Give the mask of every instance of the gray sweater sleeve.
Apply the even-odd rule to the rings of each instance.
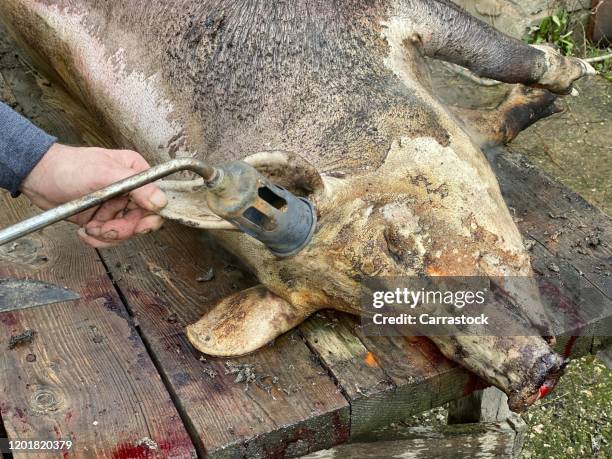
[[[19,196],[19,186],[57,139],[47,134],[7,106],[0,102],[0,187],[10,191],[14,197]]]

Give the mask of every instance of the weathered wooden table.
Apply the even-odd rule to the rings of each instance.
[[[451,363],[425,338],[373,338],[361,335],[355,318],[335,312],[319,314],[257,353],[230,361],[203,356],[188,343],[183,330],[226,294],[253,285],[254,279],[196,230],[169,223],[160,233],[137,239],[115,249],[98,252],[80,245],[71,225],[65,222],[0,249],[0,278],[38,279],[68,287],[81,295],[80,300],[0,315],[0,410],[8,438],[74,439],[78,453],[99,457],[190,457],[197,452],[215,457],[271,457],[296,456],[341,443],[408,416],[465,396],[482,387],[479,379]],[[568,299],[579,277],[596,287],[602,302],[612,294],[609,278],[610,219],[518,157],[507,155],[493,161],[506,197],[526,238],[536,241],[532,250],[534,266],[547,295],[553,285]],[[0,205],[2,227],[36,213],[23,199],[13,200],[3,193]],[[560,338],[557,347],[567,356],[591,352],[592,336]],[[10,337],[27,329],[37,332],[32,342],[8,351]],[[208,283],[197,279],[212,268],[215,275]],[[236,382],[241,372],[244,377],[252,371],[256,381]],[[151,439],[158,449],[149,451],[145,439]]]
[[[361,335],[355,318],[335,312],[319,314],[255,354],[230,361],[203,356],[188,343],[183,330],[226,294],[252,285],[256,281],[198,231],[170,223],[161,232],[135,240],[115,249],[97,252],[79,244],[73,225],[62,223],[0,249],[0,278],[37,279],[67,287],[80,294],[80,300],[0,314],[0,410],[4,431],[0,437],[74,440],[75,448],[63,457],[191,457],[199,454],[214,457],[288,457],[302,455],[362,437],[380,427],[456,399],[459,409],[471,392],[483,387],[479,379],[446,360],[426,338],[373,338]],[[579,279],[595,288],[587,308],[610,300],[610,222],[609,218],[517,156],[502,155],[492,160],[507,200],[526,239],[533,241],[533,263],[545,294],[558,294],[570,301]],[[0,47],[0,63],[9,58],[8,65],[0,66],[0,98],[20,107],[29,116],[67,142],[105,144],[84,111],[62,95],[60,90]],[[14,200],[0,193],[0,226],[4,227],[37,212],[23,199]],[[588,353],[598,338],[570,335],[559,338],[557,348],[568,357]],[[480,431],[492,438],[515,435],[496,425],[467,430],[461,447],[451,441],[451,454],[477,443],[468,440]],[[417,451],[426,437],[436,439],[435,456],[449,450],[441,434],[424,429],[410,435]],[[9,339],[27,329],[36,333],[32,342],[8,350]],[[489,455],[507,453],[505,442],[485,445]],[[610,323],[598,322],[580,333],[601,334]],[[212,268],[215,277],[206,283],[197,280]],[[31,451],[14,457],[37,457]],[[374,450],[363,447],[364,456]],[[354,453],[339,452],[337,458]]]

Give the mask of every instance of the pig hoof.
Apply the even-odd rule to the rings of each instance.
[[[580,59],[578,59],[583,67],[583,71],[585,76],[593,76],[598,74],[598,71],[588,62],[584,60]]]
[[[510,391],[508,398],[508,404],[511,410],[515,412],[520,412],[524,411],[539,399],[547,395],[556,385],[559,379],[563,374],[567,361],[556,354],[552,354],[546,356],[534,365],[528,375],[527,381],[521,386],[516,389]]]
[[[562,106],[558,104],[558,96],[544,89],[529,87],[521,85],[516,85],[496,111],[495,122],[492,127],[492,134],[485,145],[497,145],[506,144],[513,140],[519,133],[537,121],[542,119],[564,111]]]
[[[587,62],[577,58],[564,56],[550,45],[531,45],[545,53],[545,68],[544,72],[535,86],[542,87],[556,93],[565,95],[570,94],[574,95],[572,86],[575,81],[585,76],[593,75],[597,74],[596,70]]]

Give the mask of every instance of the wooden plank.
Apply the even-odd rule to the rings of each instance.
[[[431,340],[421,337],[369,337],[362,334],[357,318],[346,315],[330,312],[310,319],[300,327],[310,347],[315,350],[337,380],[351,403],[351,439],[357,439],[377,428],[399,421],[409,415],[427,410],[467,394],[479,387],[484,387],[478,379],[442,356]],[[331,328],[330,323],[337,325]]]
[[[592,336],[612,336],[612,284],[610,280],[612,253],[612,221],[608,216],[562,185],[552,179],[530,163],[523,156],[502,150],[491,153],[489,158],[496,172],[504,197],[510,208],[514,209],[515,219],[524,236],[537,242],[532,251],[532,262],[542,295],[552,300],[567,314],[574,314],[577,322],[586,317],[583,325],[573,332],[569,330],[560,337],[557,349],[567,357],[581,355],[589,351],[593,341]],[[588,321],[592,317],[599,317],[596,321]]]
[[[369,420],[370,428],[402,420],[406,415],[415,414],[439,406],[470,393],[475,389],[487,387],[481,380],[444,357],[430,340],[424,337],[371,337],[363,335],[358,328],[357,333],[369,349],[381,363],[381,367],[390,375],[397,387],[390,407],[381,407],[381,415]]]
[[[372,425],[371,419],[374,413],[386,413],[392,399],[397,399],[396,386],[390,377],[380,368],[380,364],[353,331],[356,325],[355,319],[347,315],[330,311],[325,311],[317,314],[302,324],[300,329],[310,346],[317,354],[326,367],[336,379],[346,397],[350,400],[351,410],[351,438],[357,438],[364,434],[368,433]],[[396,401],[401,404],[401,399]]]
[[[456,400],[450,402],[448,406],[448,416],[447,420],[448,424],[476,423],[481,422],[492,422],[505,421],[511,414],[508,404],[508,398],[505,393],[495,387],[490,387],[485,389],[472,392],[471,394]]]
[[[167,228],[156,234],[134,240],[120,247],[103,251],[103,256],[139,325],[143,335],[171,386],[176,398],[207,454],[213,457],[233,457],[245,455],[249,457],[293,457],[343,442],[348,439],[349,425],[348,403],[327,373],[307,347],[297,332],[287,334],[254,354],[229,361],[231,365],[252,365],[257,374],[268,377],[262,381],[269,390],[252,383],[247,390],[244,382],[236,382],[236,374],[227,374],[227,360],[204,357],[191,346],[184,333],[184,326],[195,321],[224,296],[253,285],[255,280],[219,249],[205,240],[203,232],[168,222]],[[215,277],[210,282],[197,282],[198,277],[212,269]]]
[[[572,264],[568,261],[551,254],[545,247],[536,243],[532,250],[532,265],[540,287],[541,296],[550,304],[556,305],[564,312],[563,316],[568,315],[576,324],[562,327],[563,332],[557,336],[554,348],[558,353],[568,358],[588,354],[591,350],[594,335],[602,332],[602,325],[606,320],[592,321],[584,317],[585,313],[589,315],[597,308],[604,304],[608,300],[599,290],[595,289],[592,296],[588,302],[579,305],[574,297],[580,289],[580,285],[585,282]],[[554,266],[559,272],[551,272],[549,267]]]
[[[68,287],[82,296],[79,300],[0,314],[0,406],[0,411],[9,439],[72,439],[76,448],[63,457],[139,457],[149,453],[149,457],[194,457],[195,450],[177,410],[95,251],[82,246],[78,240],[74,226],[64,223],[0,248],[0,278],[36,279]],[[0,219],[3,227],[31,215],[34,211],[23,199],[13,200],[5,193],[0,193]],[[26,330],[35,331],[34,340],[7,351],[10,338]],[[148,451],[148,447],[139,444],[142,439],[152,439],[157,449]],[[38,457],[33,452],[15,453],[15,457]]]
[[[371,434],[378,441],[353,443],[305,456],[304,459],[359,459],[367,457],[374,457],[378,459],[409,458],[449,458],[468,457],[491,458],[506,458],[517,457],[522,449],[524,432],[526,425],[517,416],[510,421],[487,423],[467,424],[438,427],[412,427],[396,426]]]
[[[568,262],[587,280],[603,292],[609,300],[612,296],[612,285],[610,278],[612,251],[612,222],[608,216],[588,203],[582,198],[548,176],[520,155],[503,150],[491,156],[490,160],[495,171],[505,200],[514,213],[519,227],[524,235],[537,241],[553,255]]]

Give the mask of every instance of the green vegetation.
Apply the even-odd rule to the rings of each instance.
[[[603,459],[612,458],[612,371],[606,368],[603,362],[593,355],[573,360],[568,365],[566,372],[553,392],[547,397],[537,402],[522,417],[529,427],[526,433],[521,459],[564,459],[582,458]],[[414,416],[405,420],[401,425],[414,427],[429,426],[440,428],[446,424],[447,408],[443,406]]]
[[[573,32],[570,28],[570,15],[567,10],[561,9],[551,15],[542,19],[539,25],[533,26],[529,30],[527,38],[527,42],[532,44],[551,43],[555,45],[564,55],[572,56],[575,46]]]
[[[559,49],[561,53],[567,56],[574,56],[582,58],[595,58],[607,55],[612,53],[612,49],[601,49],[587,40],[584,34],[584,26],[573,21],[570,13],[565,9],[561,8],[551,15],[546,17],[537,25],[531,27],[526,35],[525,39],[528,43],[533,44],[549,43],[554,45]],[[593,67],[608,81],[612,82],[612,59],[608,59],[601,61],[592,63]],[[582,28],[582,36],[577,37],[579,28]]]
[[[523,417],[530,427],[526,435],[522,459],[549,458],[607,458],[612,457],[612,382],[611,372],[602,362],[593,356],[588,356],[581,359],[573,360],[568,366],[566,373],[553,393],[548,397],[537,402]]]
[[[595,69],[608,81],[612,82],[612,59],[607,59],[600,62],[593,62],[592,64]],[[584,57],[590,58],[594,58],[602,56],[612,54],[612,49],[608,48],[604,50],[598,48],[589,43],[586,47],[587,49],[586,56]]]

